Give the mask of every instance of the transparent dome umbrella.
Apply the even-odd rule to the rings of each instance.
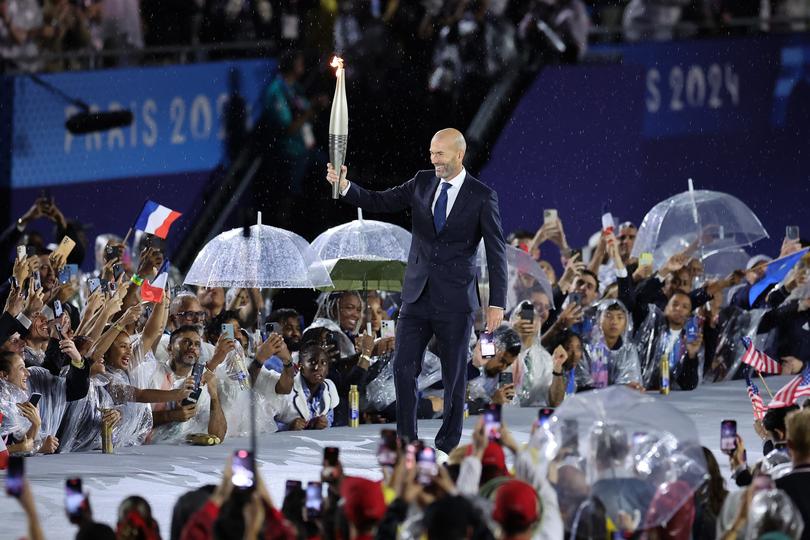
[[[215,237],[199,252],[186,276],[185,284],[214,287],[267,288],[317,288],[329,287],[332,283],[327,269],[306,240],[293,232],[262,224],[260,212],[258,223],[250,227],[250,236],[243,236],[243,228],[233,229],[222,233]]]
[[[702,258],[719,251],[749,246],[769,235],[754,212],[740,200],[729,194],[715,191],[691,189],[656,204],[645,216],[639,228],[631,256],[636,257],[645,252],[653,252],[655,269],[661,267],[669,257],[692,246]]]
[[[324,263],[330,274],[332,285],[321,289],[344,290],[362,290],[401,291],[404,274],[411,242],[411,233],[399,226],[384,222],[363,219],[361,210],[358,210],[358,219],[329,229],[318,236],[312,243],[312,248]]]
[[[708,277],[724,277],[736,270],[745,270],[747,263],[751,256],[744,250],[739,248],[731,249],[714,252],[704,257],[703,261],[704,269],[704,274]]]
[[[635,530],[649,529],[667,523],[684,503],[688,502],[707,476],[705,460],[694,422],[685,414],[668,404],[666,400],[620,386],[611,386],[605,389],[575,394],[566,398],[536,439],[538,449],[553,463],[574,465],[583,473],[592,497],[597,498],[613,521],[618,524],[620,511],[633,520]]]
[[[531,289],[538,285],[549,299],[550,306],[554,308],[552,286],[547,275],[540,265],[525,251],[507,244],[505,250],[507,265],[507,287],[506,312],[511,311],[519,303],[525,300],[530,300]],[[483,287],[488,294],[482,295],[482,301],[488,297],[489,280],[485,247],[482,239],[477,250],[477,263],[479,267],[479,287]]]

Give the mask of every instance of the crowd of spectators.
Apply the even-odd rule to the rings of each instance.
[[[67,218],[53,199],[42,196],[0,235],[5,306],[0,322],[0,433],[11,456],[100,451],[107,431],[113,448],[145,444],[214,444],[226,438],[286,430],[323,430],[348,425],[355,416],[362,423],[394,422],[396,414],[392,359],[396,338],[384,330],[398,315],[399,295],[384,291],[323,293],[316,302],[285,300],[285,291],[183,287],[181,274],[174,268],[162,300],[143,299],[141,285],[155,278],[164,261],[164,245],[160,238],[138,232],[132,247],[115,236],[102,234],[91,244],[81,224]],[[625,386],[634,392],[687,391],[744,374],[742,336],[767,336],[765,350],[781,364],[782,374],[810,376],[810,286],[810,258],[805,254],[782,283],[770,286],[751,302],[749,289],[763,277],[770,256],[754,256],[746,267],[725,276],[706,276],[695,243],[670,258],[658,269],[631,256],[638,228],[630,222],[599,233],[589,261],[568,245],[562,218],[550,216],[536,232],[513,231],[508,242],[537,259],[547,274],[550,290],[530,275],[512,272],[507,321],[493,333],[493,351],[483,350],[478,329],[469,338],[466,407],[470,414],[486,414],[495,407],[557,407],[570,398],[613,386]],[[334,528],[348,520],[353,538],[371,534],[388,538],[401,522],[434,538],[449,538],[446,526],[515,538],[555,538],[583,521],[579,504],[588,509],[590,527],[613,527],[629,535],[640,534],[645,524],[598,507],[587,492],[572,498],[569,489],[585,480],[576,460],[569,459],[540,475],[530,467],[517,475],[530,486],[505,480],[504,447],[514,454],[515,462],[537,463],[538,451],[519,447],[504,429],[499,442],[488,441],[481,423],[472,444],[455,450],[448,468],[437,469],[428,489],[413,481],[414,469],[405,466],[405,440],[380,492],[352,487],[354,480],[333,477],[327,500],[335,520],[307,519],[298,503],[285,504],[280,515],[261,488],[249,497],[233,495],[227,467],[222,486],[195,499],[201,508],[187,527],[185,538],[234,537],[215,533],[234,519],[255,532],[267,528],[267,535],[311,537],[313,529],[330,539]],[[800,520],[808,521],[806,478],[810,447],[808,416],[790,403],[769,410],[755,425],[764,442],[764,460],[750,469],[740,437],[729,457],[741,495],[726,496],[712,456],[706,457],[711,480],[672,526],[718,531],[716,538],[738,538],[753,527],[778,528],[790,538],[801,538]],[[439,350],[429,345],[418,382],[420,418],[440,418],[444,409]],[[611,471],[629,459],[629,434],[606,425],[604,433],[590,436],[596,457],[608,451]],[[377,512],[354,523],[354,488],[375,499],[355,504]],[[128,501],[139,517],[135,524],[122,512],[123,527],[151,523],[144,503]],[[493,504],[492,519],[499,527],[472,510],[479,492]],[[30,227],[33,221],[52,221],[55,236],[47,239]],[[803,242],[786,238],[776,259],[800,251]],[[564,270],[558,278],[548,258],[559,251]],[[256,393],[256,424],[249,422],[250,387]],[[69,253],[54,249],[66,236],[77,244]],[[87,256],[94,257],[95,270],[85,273],[77,270]],[[451,524],[438,518],[455,507],[460,521]]]

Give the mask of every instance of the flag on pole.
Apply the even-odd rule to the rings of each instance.
[[[157,276],[151,284],[148,280],[145,280],[141,286],[141,301],[158,303],[162,301],[164,290],[167,284],[168,276],[169,260],[165,260],[159,271]]]
[[[753,341],[748,337],[743,337],[742,340],[746,350],[742,357],[741,361],[761,373],[777,374],[781,374],[781,364],[776,360],[754,347]]]
[[[759,392],[757,385],[752,381],[748,372],[746,370],[746,379],[748,396],[752,406],[755,420],[762,420],[767,409]]]
[[[799,375],[794,378],[778,391],[774,396],[768,408],[779,408],[791,406],[795,403],[799,397],[806,396],[810,396],[810,364],[808,364]]]
[[[806,248],[797,252],[780,258],[769,263],[762,279],[750,287],[749,292],[749,300],[750,306],[754,304],[757,297],[765,291],[769,285],[780,283],[801,258],[807,253],[810,248]]]
[[[134,228],[156,236],[160,238],[165,239],[173,222],[183,215],[179,212],[172,210],[153,201],[147,200],[138,218],[135,223]]]

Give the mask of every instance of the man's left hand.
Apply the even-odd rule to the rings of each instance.
[[[488,332],[493,332],[500,325],[503,320],[504,311],[503,308],[491,306],[487,308],[486,321],[487,319],[486,330]]]

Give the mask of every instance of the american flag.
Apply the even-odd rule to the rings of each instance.
[[[800,396],[810,396],[810,364],[808,364],[799,375],[794,378],[776,393],[773,398],[768,408],[780,408],[789,406],[794,404]]]
[[[763,352],[755,348],[752,339],[743,336],[742,340],[746,350],[742,357],[741,361],[762,373],[777,374],[781,374],[781,364]]]
[[[762,420],[767,409],[767,408],[764,404],[762,397],[756,384],[753,383],[748,373],[746,373],[746,379],[748,396],[751,402],[755,420]]]

